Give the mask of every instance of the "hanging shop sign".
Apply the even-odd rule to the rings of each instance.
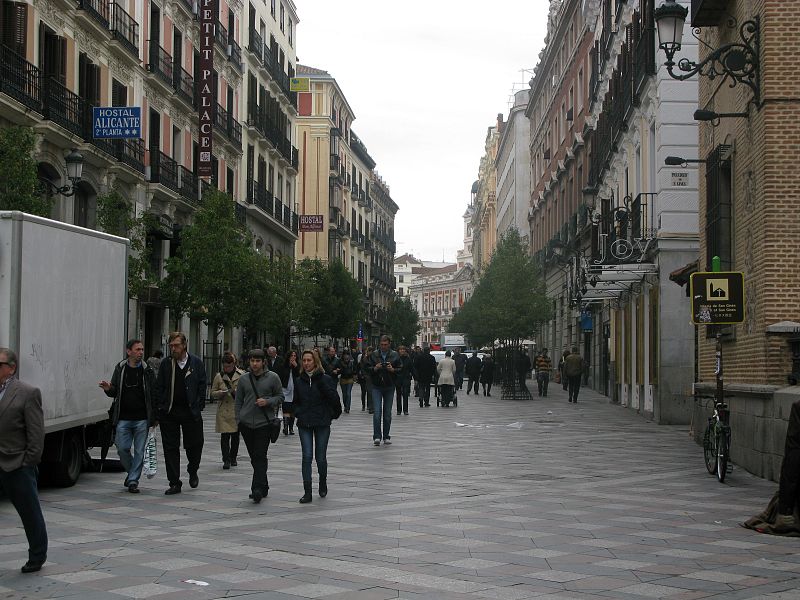
[[[141,137],[141,107],[93,107],[92,124],[94,139],[137,139]]]
[[[295,77],[290,79],[290,92],[310,92],[310,78],[304,77]]]
[[[199,111],[199,131],[198,142],[199,146],[198,167],[198,176],[203,177],[212,177],[212,154],[214,114],[216,107],[215,89],[213,75],[213,60],[214,50],[216,5],[215,0],[200,0],[199,20],[200,24],[200,43],[199,72],[197,76]]]
[[[692,300],[692,320],[695,324],[702,325],[737,324],[744,322],[744,278],[742,272],[698,272],[691,275],[690,284],[690,292]]]
[[[324,215],[299,215],[299,232],[322,232],[324,228]]]
[[[599,234],[598,255],[593,261],[594,265],[608,264],[631,263],[641,263],[647,255],[649,249],[655,238],[654,237],[646,238],[642,237],[630,239],[624,238],[609,240],[609,234],[603,233]]]

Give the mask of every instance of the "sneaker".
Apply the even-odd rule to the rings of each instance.
[[[381,440],[377,438],[376,437],[373,441],[374,446],[380,446],[380,444]]]
[[[384,438],[384,445],[391,445],[391,443],[392,443],[390,438],[386,438],[385,440]]]

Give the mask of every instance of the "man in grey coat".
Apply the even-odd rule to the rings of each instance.
[[[37,485],[37,466],[41,460],[44,444],[44,423],[41,393],[39,389],[19,381],[15,376],[17,368],[17,355],[9,348],[0,348],[0,483],[20,516],[29,545],[29,558],[20,571],[27,573],[39,571],[47,558],[48,540],[46,527],[39,501]]]
[[[250,351],[249,357],[250,371],[240,377],[235,400],[235,413],[240,432],[247,448],[253,470],[250,498],[257,504],[268,494],[269,487],[267,478],[268,460],[267,454],[270,441],[270,431],[272,421],[277,419],[277,413],[284,399],[282,384],[279,376],[274,372],[265,370],[265,353],[260,348]]]

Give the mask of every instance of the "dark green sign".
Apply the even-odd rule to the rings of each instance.
[[[691,275],[690,286],[690,292],[692,300],[692,322],[699,325],[737,324],[744,322],[744,278],[742,272],[699,272]]]

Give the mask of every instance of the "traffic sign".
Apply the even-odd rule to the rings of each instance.
[[[712,325],[725,324],[735,324],[744,322],[744,277],[742,272],[698,272],[691,275],[690,286],[690,292],[692,300],[692,321],[696,324]]]
[[[141,138],[141,107],[93,107],[92,129],[94,139],[136,139]]]

